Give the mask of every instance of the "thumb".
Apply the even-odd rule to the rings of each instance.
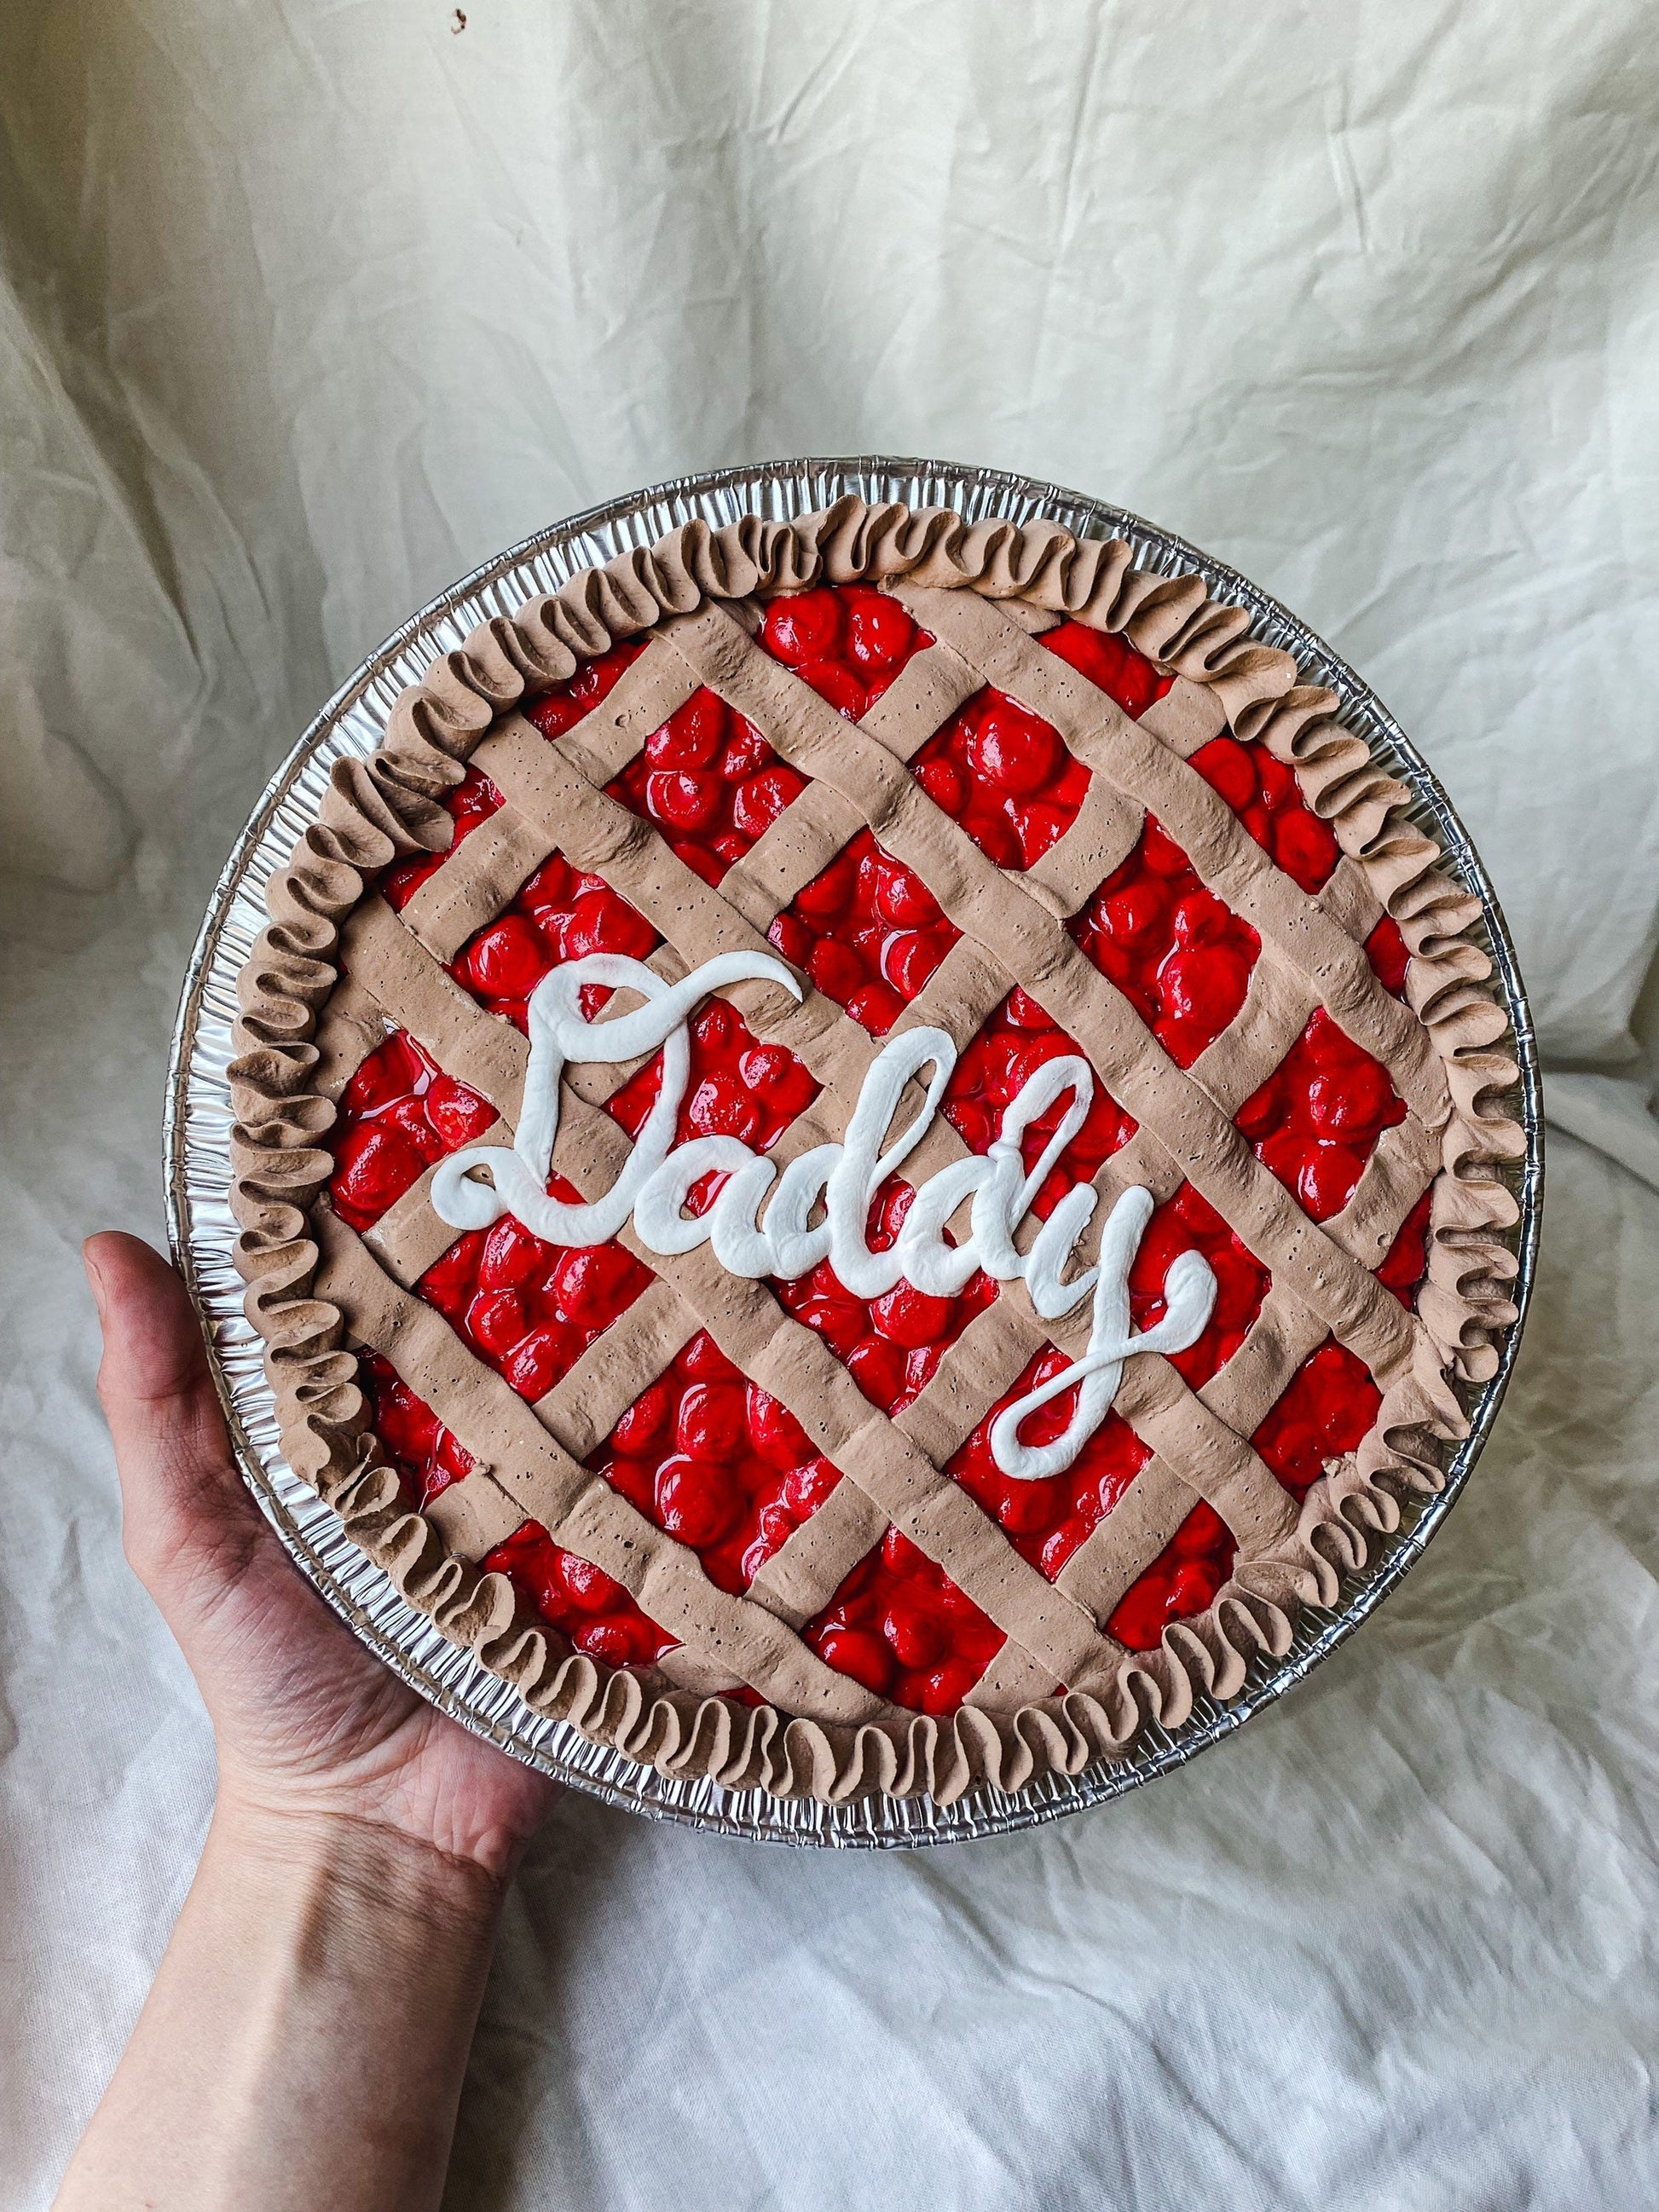
[[[184,1285],[175,1270],[142,1240],[117,1231],[89,1237],[82,1255],[104,1333],[97,1388],[112,1437],[123,1498],[124,1543],[130,1563],[154,1596],[211,1563],[216,1582],[236,1577],[258,1540],[264,1524],[236,1470],[201,1332]]]

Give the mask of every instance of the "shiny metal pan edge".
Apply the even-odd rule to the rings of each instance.
[[[1515,1364],[1534,1272],[1543,1190],[1543,1128],[1536,1042],[1516,957],[1495,894],[1451,803],[1414,746],[1369,687],[1286,609],[1231,568],[1133,515],[1050,483],[936,461],[867,457],[796,460],[673,480],[562,521],[495,558],[442,593],[371,654],[324,708],[264,792],[216,885],[184,979],[170,1056],[164,1126],[168,1235],[212,1348],[214,1370],[243,1474],[286,1548],[330,1607],[382,1661],[441,1710],[516,1757],[611,1805],[720,1833],[799,1845],[888,1848],[967,1840],[1031,1826],[1125,1794],[1228,1736],[1305,1676],[1371,1613],[1419,1558],[1463,1491],[1495,1419]],[[315,811],[334,760],[374,750],[399,690],[476,624],[698,515],[716,526],[748,513],[788,518],[850,491],[869,499],[952,507],[970,519],[1052,520],[1079,537],[1123,537],[1139,566],[1166,574],[1200,574],[1214,599],[1247,609],[1253,636],[1293,653],[1307,678],[1339,695],[1341,718],[1414,793],[1413,817],[1442,844],[1448,868],[1480,898],[1485,936],[1511,1024],[1527,1158],[1510,1178],[1518,1201],[1516,1323],[1506,1334],[1492,1380],[1463,1394],[1471,1428],[1449,1465],[1444,1489],[1375,1547],[1368,1567],[1346,1581],[1336,1608],[1304,1607],[1283,1659],[1256,1658],[1242,1693],[1225,1705],[1203,1695],[1181,1729],[1145,1729],[1123,1758],[1097,1762],[1074,1778],[1048,1774],[1012,1795],[981,1786],[951,1805],[872,1796],[838,1807],[670,1778],[532,1711],[512,1688],[447,1642],[345,1536],[339,1522],[283,1462],[258,1340],[243,1314],[228,1196],[228,1074],[237,974],[264,920],[264,887]]]

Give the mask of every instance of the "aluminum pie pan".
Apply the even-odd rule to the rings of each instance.
[[[1535,1036],[1514,949],[1486,872],[1446,794],[1398,723],[1357,674],[1282,605],[1234,570],[1133,514],[1052,483],[942,462],[870,456],[794,460],[672,480],[554,525],[452,586],[370,654],[322,709],[262,794],[216,884],[185,976],[171,1049],[164,1126],[169,1237],[204,1327],[242,1474],[289,1553],[331,1607],[373,1652],[434,1705],[512,1755],[611,1805],[714,1832],[802,1846],[889,1848],[971,1839],[1030,1827],[1124,1795],[1231,1735],[1306,1675],[1370,1613],[1420,1556],[1467,1484],[1509,1384],[1533,1284],[1543,1192],[1542,1109]],[[1224,1705],[1203,1693],[1180,1729],[1146,1727],[1123,1757],[1097,1761],[1075,1778],[1048,1773],[1012,1794],[979,1785],[951,1806],[876,1796],[837,1806],[667,1777],[539,1714],[407,1602],[284,1462],[259,1339],[244,1316],[229,1201],[230,1059],[237,975],[264,919],[264,889],[315,812],[335,761],[375,749],[398,693],[476,625],[698,516],[715,527],[750,513],[787,519],[851,491],[868,500],[951,507],[971,520],[1053,520],[1079,537],[1125,538],[1138,566],[1164,574],[1200,574],[1214,599],[1247,610],[1253,637],[1294,654],[1304,677],[1336,692],[1341,719],[1413,793],[1413,818],[1443,846],[1447,869],[1480,898],[1481,930],[1509,1016],[1520,1078],[1511,1108],[1526,1129],[1526,1159],[1506,1176],[1518,1200],[1516,1322],[1504,1339],[1494,1377],[1462,1393],[1470,1424],[1439,1495],[1414,1510],[1344,1586],[1336,1607],[1303,1607],[1285,1656],[1253,1661],[1243,1692]]]

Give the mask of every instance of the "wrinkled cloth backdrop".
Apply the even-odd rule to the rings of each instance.
[[[77,1240],[99,1224],[158,1234],[163,1059],[180,975],[206,896],[252,799],[323,698],[380,637],[457,574],[561,514],[676,472],[796,453],[917,452],[1045,474],[1140,510],[1258,578],[1371,678],[1443,776],[1490,865],[1519,944],[1552,1075],[1552,1191],[1536,1304],[1517,1380],[1476,1481],[1425,1562],[1365,1632],[1243,1736],[1137,1798],[1042,1834],[931,1855],[834,1861],[721,1844],[568,1802],[533,1855],[510,1908],[461,2118],[451,2205],[657,2207],[1644,2207],[1657,2202],[1654,1674],[1659,1152],[1640,1000],[1659,921],[1659,775],[1653,692],[1658,57],[1640,0],[1399,0],[1364,9],[1207,4],[601,4],[441,0],[7,0],[0,207],[0,680],[10,852],[0,1794],[3,1798],[0,2203],[42,2205],[122,2044],[191,1871],[212,1790],[209,1733],[179,1658],[123,1566]]]

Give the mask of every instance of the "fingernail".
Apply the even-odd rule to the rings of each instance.
[[[91,1249],[91,1239],[83,1243],[82,1252],[83,1264],[100,1319],[104,1312],[106,1301],[104,1283],[98,1262]]]

